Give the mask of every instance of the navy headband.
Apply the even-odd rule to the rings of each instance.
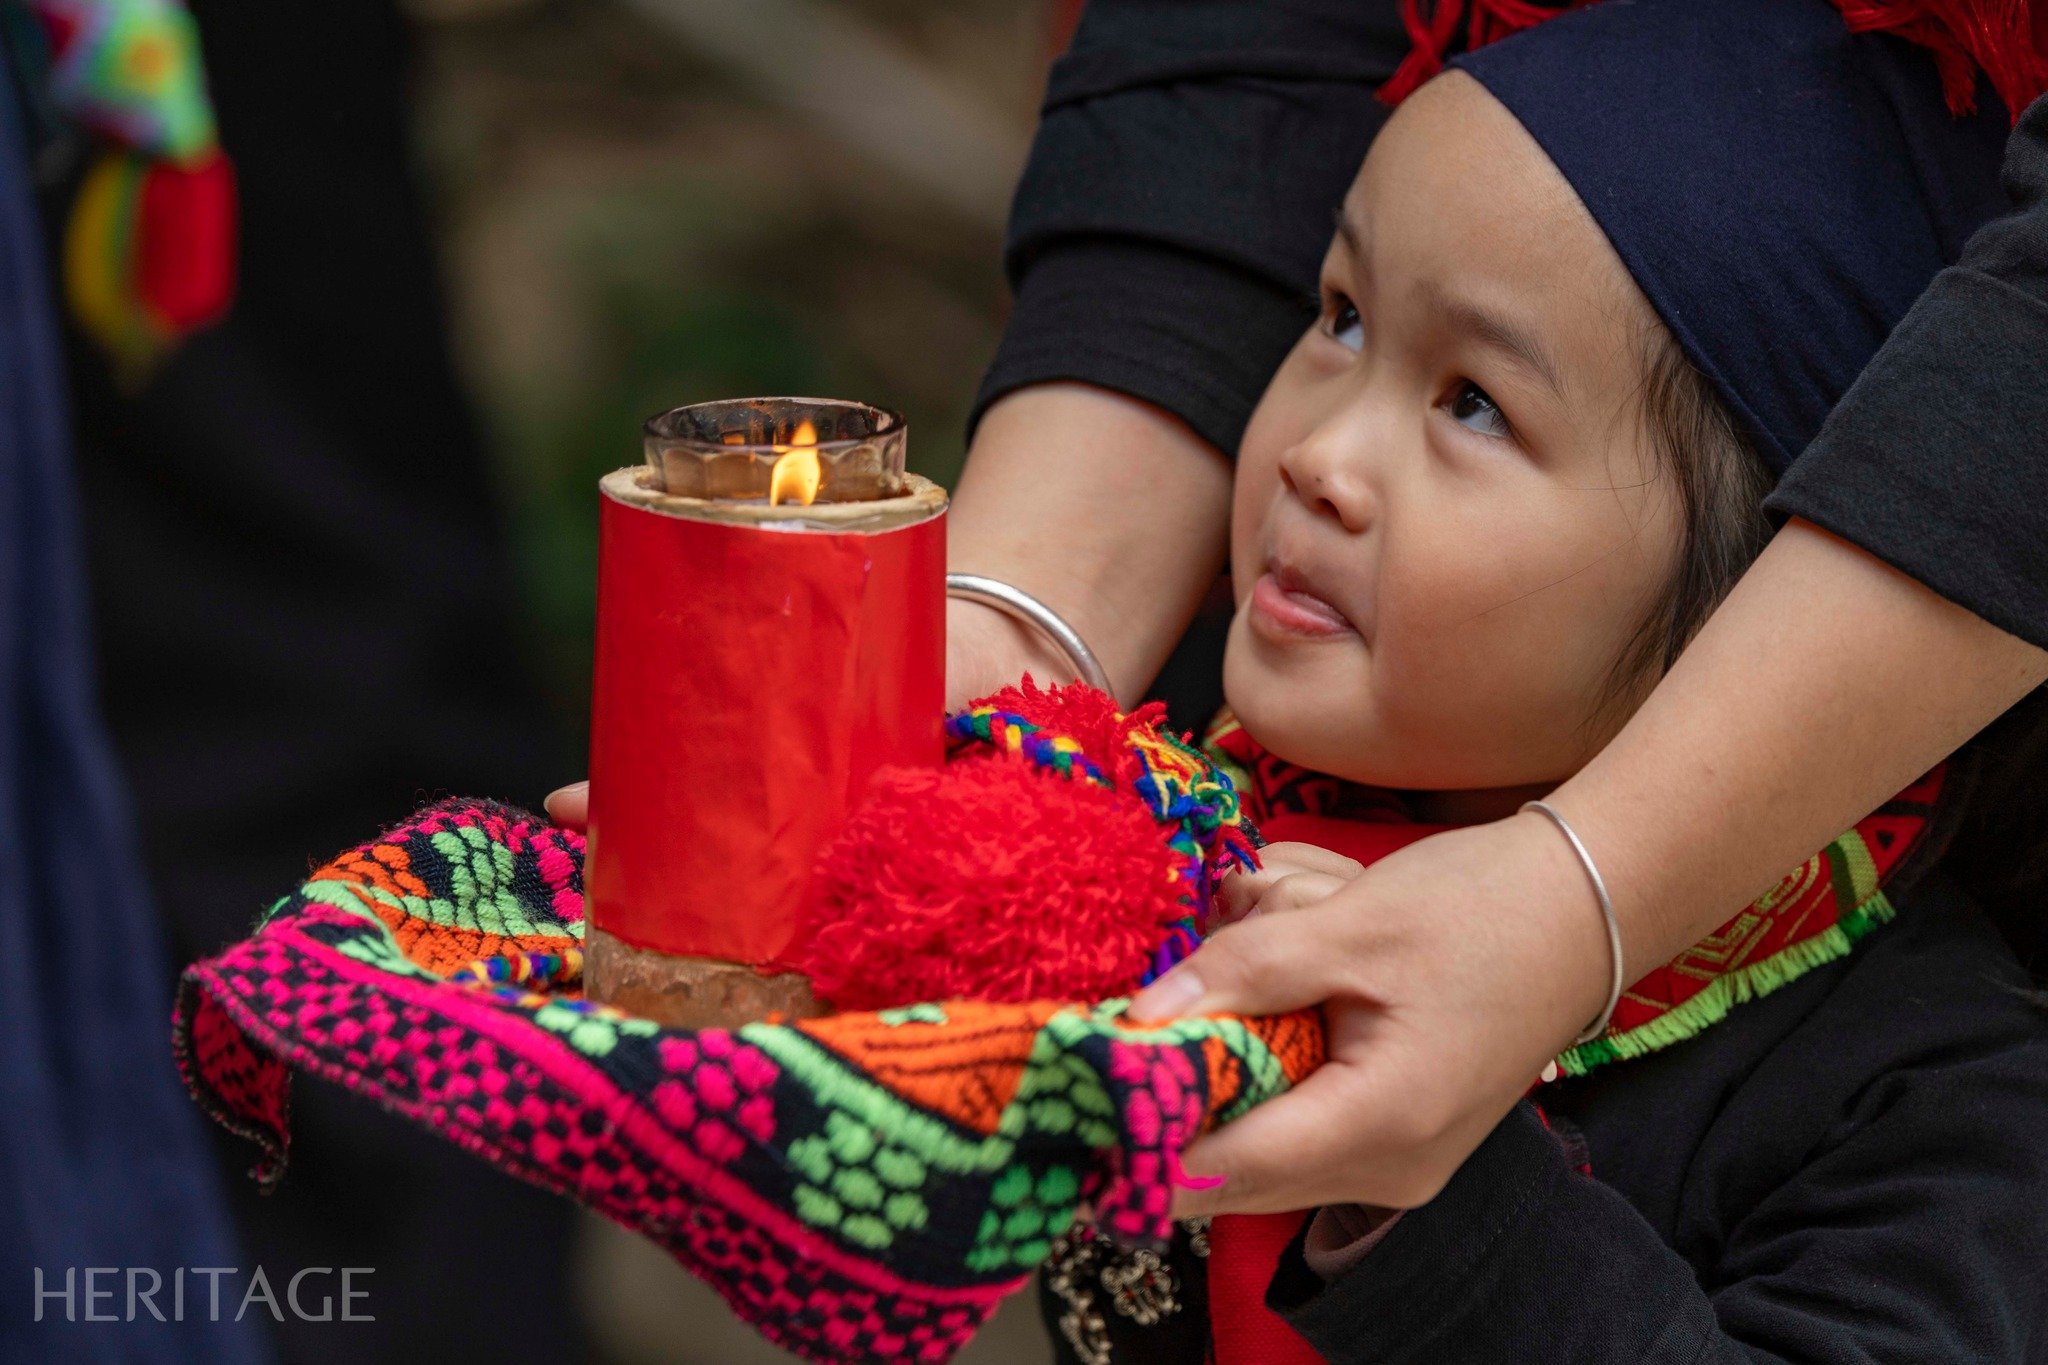
[[[1828,0],[1607,0],[1453,59],[1519,119],[1578,194],[1682,349],[1736,414],[1773,470],[1782,475],[1906,311],[1980,224],[2009,208],[1997,175],[2009,120],[1996,98],[1980,98],[1975,114],[1952,116],[1929,53],[1890,35],[1852,34]]]

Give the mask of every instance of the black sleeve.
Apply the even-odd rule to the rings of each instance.
[[[1871,1118],[1824,1151],[1732,1227],[1707,1233],[1719,1246],[1710,1269],[1696,1273],[1617,1192],[1570,1167],[1563,1149],[1525,1104],[1504,1121],[1431,1204],[1404,1217],[1360,1264],[1325,1289],[1294,1249],[1284,1256],[1268,1302],[1334,1364],[1532,1359],[1672,1365],[1828,1360],[1836,1362],[1938,1361],[2015,1362],[2038,1359],[2048,1180],[2038,1136],[2048,1104],[2041,1047],[1961,1059],[1920,1084],[1885,1076],[1870,1088]]]
[[[1394,0],[1090,0],[1069,51],[1053,66],[1040,125],[1012,210],[1005,260],[1017,296],[1012,321],[976,402],[975,420],[996,397],[1027,384],[1073,378],[1126,393],[1172,411],[1218,448],[1231,453],[1271,373],[1311,319],[1316,276],[1336,207],[1388,111],[1374,96],[1409,47]]]
[[[2008,145],[2004,176],[2016,212],[1983,228],[1908,313],[1766,504],[1779,515],[1802,517],[1858,545],[2002,629],[2048,647],[2048,97],[2030,106]]]

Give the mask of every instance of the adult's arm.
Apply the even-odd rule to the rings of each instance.
[[[1040,128],[1017,196],[1005,255],[1017,306],[977,402],[974,438],[951,518],[952,568],[1009,580],[1047,601],[1088,639],[1126,701],[1148,685],[1223,563],[1229,490],[1228,460],[1270,375],[1313,316],[1312,293],[1334,210],[1388,111],[1373,98],[1407,48],[1393,0],[1091,0],[1069,50],[1053,67]],[[956,703],[1023,673],[1068,678],[1066,666],[986,607],[953,605],[950,694]]]
[[[1297,1088],[1197,1143],[1185,1157],[1190,1172],[1226,1177],[1220,1189],[1182,1191],[1177,1212],[1274,1211],[1345,1202],[1408,1208],[1427,1202],[1605,1000],[1609,951],[1583,872],[1554,827],[1534,813],[1425,839],[1377,862],[1318,905],[1234,924],[1138,997],[1131,1012],[1141,1020],[1212,1012],[1277,1013],[1321,1004],[1331,1031],[1331,1062]],[[1573,822],[1601,867],[1619,912],[1631,975],[1675,956],[2048,677],[2047,655],[1826,532],[1796,521],[1784,528],[1620,735],[1549,800]]]
[[[1789,521],[1616,741],[1552,797],[1588,843],[1615,896],[1632,974],[1670,958],[2048,678],[2048,475],[2044,475],[2048,358],[2048,105],[2035,104],[2015,134],[2007,170],[2016,213],[1986,229],[1906,320],[1788,479],[1776,505],[1820,519]],[[1324,922],[1307,934],[1287,916],[1245,923],[1219,936],[1133,1006],[1139,1016],[1220,1010],[1275,1011],[1321,1003],[1341,1023],[1337,1066],[1196,1147],[1189,1168],[1230,1177],[1221,1191],[1187,1193],[1185,1210],[1303,1208],[1341,1200],[1409,1207],[1430,1197],[1605,996],[1608,963],[1584,882],[1554,831],[1531,815],[1424,841],[1379,863],[1310,913]],[[1891,384],[1911,392],[1907,413],[1894,407]],[[1866,537],[1860,549],[1821,525]]]
[[[1154,677],[1225,560],[1232,471],[1225,457],[1165,410],[1121,394],[1076,383],[1049,383],[1027,388],[996,403],[983,418],[949,513],[949,567],[1010,582],[1050,604],[1090,643],[1122,701],[1131,705]],[[948,695],[955,707],[1029,672],[1038,681],[1068,681],[1075,675],[1066,660],[1006,616],[957,599],[948,604]]]
[[[1906,316],[1837,409],[1815,443],[1797,460],[1766,506],[1833,531],[2010,633],[2048,647],[2048,96],[2030,106],[2008,144],[2004,178],[2016,211],[1982,228]]]

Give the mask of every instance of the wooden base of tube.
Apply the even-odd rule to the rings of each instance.
[[[812,993],[808,979],[799,973],[764,974],[744,964],[673,955],[635,947],[593,926],[587,927],[584,954],[584,985],[587,998],[677,1028],[730,1028],[780,1015],[787,1018],[814,1018],[828,1012]]]

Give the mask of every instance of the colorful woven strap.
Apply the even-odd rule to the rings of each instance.
[[[1168,845],[1182,862],[1179,902],[1182,913],[1169,926],[1142,981],[1148,983],[1193,952],[1199,943],[1215,880],[1234,867],[1256,866],[1255,833],[1245,821],[1232,777],[1197,746],[1170,733],[1152,712],[1140,712],[1125,740],[1137,764],[1131,785],[1158,822],[1169,829]],[[1114,788],[1115,781],[1084,753],[1084,746],[1072,737],[1052,733],[1018,715],[984,705],[949,717],[945,730],[954,751],[977,744],[1015,754],[1060,775]]]

